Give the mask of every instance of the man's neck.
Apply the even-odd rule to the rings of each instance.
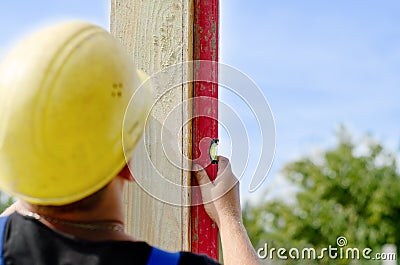
[[[101,200],[90,208],[83,211],[76,209],[69,211],[57,211],[56,206],[54,211],[45,211],[46,207],[40,207],[21,201],[20,206],[22,215],[24,211],[35,213],[40,216],[39,221],[50,228],[63,233],[69,234],[82,239],[94,241],[109,240],[124,240],[133,241],[133,238],[120,229],[105,229],[106,227],[119,226],[124,226],[124,216],[122,199],[124,180],[117,177],[108,185]],[[87,224],[88,229],[85,229],[84,226],[76,225],[72,225],[75,224]]]

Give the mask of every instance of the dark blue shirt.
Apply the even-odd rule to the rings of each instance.
[[[151,246],[144,242],[118,241],[102,241],[96,242],[81,239],[54,231],[35,219],[15,213],[10,216],[7,223],[5,233],[3,247],[3,255],[6,265],[135,265],[146,265],[152,248]],[[181,252],[179,265],[217,265],[218,263],[203,255],[198,255],[187,252]]]

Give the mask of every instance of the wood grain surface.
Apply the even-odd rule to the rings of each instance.
[[[125,193],[125,203],[127,231],[138,240],[144,240],[153,245],[173,251],[190,249],[190,224],[189,207],[173,205],[163,202],[161,198],[168,198],[182,205],[188,205],[190,198],[188,187],[190,179],[190,173],[185,169],[189,166],[184,157],[190,157],[191,151],[191,125],[186,123],[191,114],[191,106],[181,103],[191,97],[192,86],[185,83],[191,73],[189,68],[185,63],[164,73],[159,71],[180,63],[185,62],[192,59],[193,35],[193,5],[192,1],[178,0],[111,0],[111,32],[126,48],[131,55],[137,67],[150,75],[158,73],[154,84],[156,102],[149,123],[149,128],[146,132],[144,144],[138,147],[134,154],[133,165],[135,177],[141,176],[146,178],[146,185],[150,185],[160,196],[154,196],[154,192],[147,192],[139,185],[134,183],[129,186]],[[177,141],[176,146],[179,152],[172,152],[174,156],[172,160],[177,161],[180,165],[173,164],[164,154],[164,148],[171,148],[163,146],[162,137],[168,137]],[[159,181],[161,176],[177,186],[168,188]],[[168,116],[168,128],[166,132],[164,126]],[[152,163],[145,162],[149,157]],[[167,116],[173,111],[173,115]]]

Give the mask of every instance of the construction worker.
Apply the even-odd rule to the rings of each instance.
[[[0,189],[20,199],[6,211],[0,219],[0,264],[38,264],[42,265],[67,264],[167,264],[218,264],[208,257],[186,252],[169,253],[136,240],[124,232],[124,219],[122,197],[125,184],[133,179],[126,164],[126,157],[130,158],[143,130],[152,97],[150,87],[139,88],[145,77],[143,73],[137,71],[120,43],[104,30],[94,25],[83,22],[69,22],[50,27],[33,34],[14,49],[0,66]],[[228,159],[221,157],[219,163],[219,173],[216,181],[211,183],[205,171],[197,166],[195,174],[200,184],[204,199],[212,202],[205,205],[207,212],[219,227],[221,236],[225,264],[260,264],[241,221],[238,183],[230,168]],[[127,108],[133,95],[141,100],[133,101],[133,108]]]

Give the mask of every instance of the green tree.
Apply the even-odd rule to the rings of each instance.
[[[1,213],[13,203],[14,203],[14,199],[11,197],[10,197],[2,192],[0,190],[0,213]]]
[[[283,168],[282,175],[293,185],[297,188],[296,198],[293,202],[282,199],[277,199],[253,205],[246,204],[244,211],[244,222],[255,248],[263,247],[265,243],[276,248],[283,247],[287,249],[311,247],[319,251],[330,245],[346,252],[347,248],[357,248],[361,250],[368,247],[373,250],[371,256],[380,251],[383,245],[390,243],[400,247],[400,178],[395,155],[385,151],[381,144],[368,137],[369,141],[355,145],[346,131],[342,129],[338,135],[338,143],[336,147],[322,153],[317,157],[307,157],[288,164]],[[324,259],[316,261],[304,261],[304,264],[382,264],[378,261],[352,260],[345,259],[327,260],[327,252]],[[339,236],[346,237],[347,245],[343,247],[338,247],[337,240]],[[282,262],[286,264],[301,264],[301,260]]]

